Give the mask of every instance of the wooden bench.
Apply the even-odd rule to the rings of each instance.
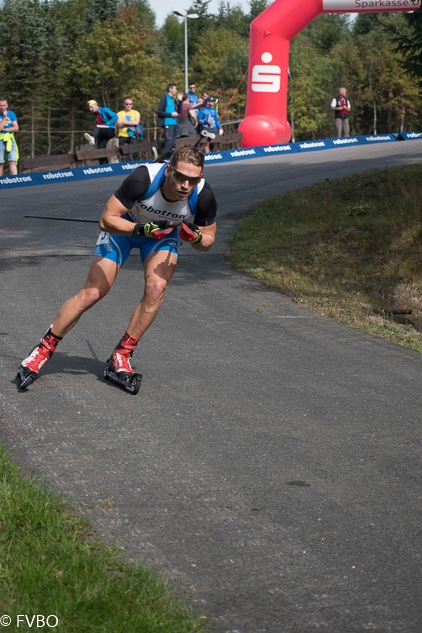
[[[243,139],[243,134],[239,132],[234,132],[221,135],[216,134],[215,139],[210,142],[215,145],[217,149],[214,148],[214,151],[219,151],[225,146],[228,150],[232,145],[239,146],[239,142]],[[198,140],[198,136],[196,134],[195,136],[183,137],[179,137],[176,142],[176,147],[185,144],[194,144]],[[209,142],[204,138],[200,143],[201,146]]]
[[[28,157],[19,159],[19,172],[32,171],[45,168],[52,169],[62,169],[72,167],[74,167],[77,161],[75,154],[71,153],[66,154],[54,155],[48,155],[31,158]]]
[[[120,147],[108,147],[103,149],[98,149],[82,150],[76,151],[76,157],[78,161],[87,161],[96,160],[104,158],[119,157],[121,156]]]
[[[178,147],[182,145],[192,145],[196,143],[198,139],[198,135],[196,135],[192,136],[180,137],[176,139],[176,147]],[[201,145],[206,143],[208,142],[204,137],[200,142]]]
[[[39,170],[44,168],[51,169],[62,169],[75,167],[77,162],[93,161],[105,158],[118,158],[137,153],[144,153],[149,154],[149,157],[156,157],[153,153],[153,148],[159,151],[160,141],[152,141],[150,142],[142,142],[134,144],[126,144],[119,147],[109,147],[102,149],[88,149],[78,150],[75,154],[71,153],[66,154],[42,156],[34,158],[21,158],[19,164],[20,172]],[[239,132],[235,132],[216,136],[212,142],[215,146],[214,150],[219,151],[223,147],[230,148],[234,143],[237,148],[244,135]],[[193,145],[198,141],[198,135],[183,137],[176,138],[176,148],[186,144]],[[204,137],[200,142],[201,147],[209,142]]]
[[[219,136],[219,142],[220,146],[227,146],[228,149],[230,149],[232,145],[239,147],[239,142],[244,139],[243,138],[243,134],[239,132],[236,132],[232,133],[224,133],[223,135]]]
[[[122,156],[132,155],[138,153],[144,153],[148,154],[148,157],[155,157],[155,154],[152,152],[154,147],[158,152],[159,145],[159,141],[152,141],[150,142],[142,142],[130,144],[125,144],[119,147]]]

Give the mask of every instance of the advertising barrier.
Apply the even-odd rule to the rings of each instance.
[[[337,148],[347,148],[364,144],[368,145],[378,143],[393,142],[407,140],[422,140],[422,132],[410,131],[397,134],[363,135],[341,138],[334,138],[273,145],[267,145],[214,152],[205,154],[205,164],[215,164],[276,155],[284,155]],[[15,176],[0,176],[0,191],[5,189],[26,186],[38,185],[89,179],[108,176],[128,175],[136,168],[152,161],[130,161],[130,162],[102,165],[87,166],[71,169],[67,168],[62,170],[23,174]]]
[[[398,140],[413,140],[422,139],[422,132],[418,132],[412,131],[410,132],[403,132],[399,133],[398,138]]]

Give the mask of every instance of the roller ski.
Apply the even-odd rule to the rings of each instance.
[[[49,329],[38,345],[35,346],[27,358],[23,360],[17,374],[17,378],[18,386],[21,391],[25,391],[38,377],[41,370],[50,359],[54,352],[61,338],[52,334],[51,329]]]
[[[136,395],[139,391],[142,379],[142,374],[135,372],[131,366],[130,360],[136,345],[131,346],[129,342],[122,340],[113,352],[113,354],[107,359],[104,371],[104,378],[116,383],[130,393]]]

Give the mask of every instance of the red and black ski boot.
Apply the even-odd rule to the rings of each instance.
[[[131,365],[131,358],[139,339],[132,338],[126,333],[114,350],[110,358],[106,362],[106,367],[104,371],[104,375],[105,379],[109,379],[123,387],[132,394],[136,395],[141,387],[142,375],[134,371]]]
[[[20,390],[24,390],[34,382],[38,377],[39,373],[46,363],[48,362],[62,338],[57,336],[52,333],[51,328],[49,329],[41,340],[39,344],[35,346],[27,358],[25,358],[22,362],[17,375]]]

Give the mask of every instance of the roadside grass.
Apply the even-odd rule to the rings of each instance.
[[[62,500],[42,489],[37,482],[22,475],[16,465],[8,458],[4,449],[0,448],[0,615],[5,614],[11,617],[10,631],[32,629],[22,617],[17,627],[17,615],[28,615],[29,621],[35,614],[54,615],[59,619],[56,627],[54,618],[48,620],[51,626],[37,627],[34,620],[31,627],[43,631],[56,631],[66,633],[139,633],[195,633],[204,630],[204,618],[193,618],[174,596],[164,580],[143,568],[121,561],[118,547],[106,545],[95,533],[86,518],[78,516]]]
[[[420,352],[422,346],[422,164],[388,169],[375,170],[333,181],[328,181],[272,198],[260,204],[242,223],[239,231],[232,237],[232,250],[226,257],[232,265],[280,291],[305,308]]]

